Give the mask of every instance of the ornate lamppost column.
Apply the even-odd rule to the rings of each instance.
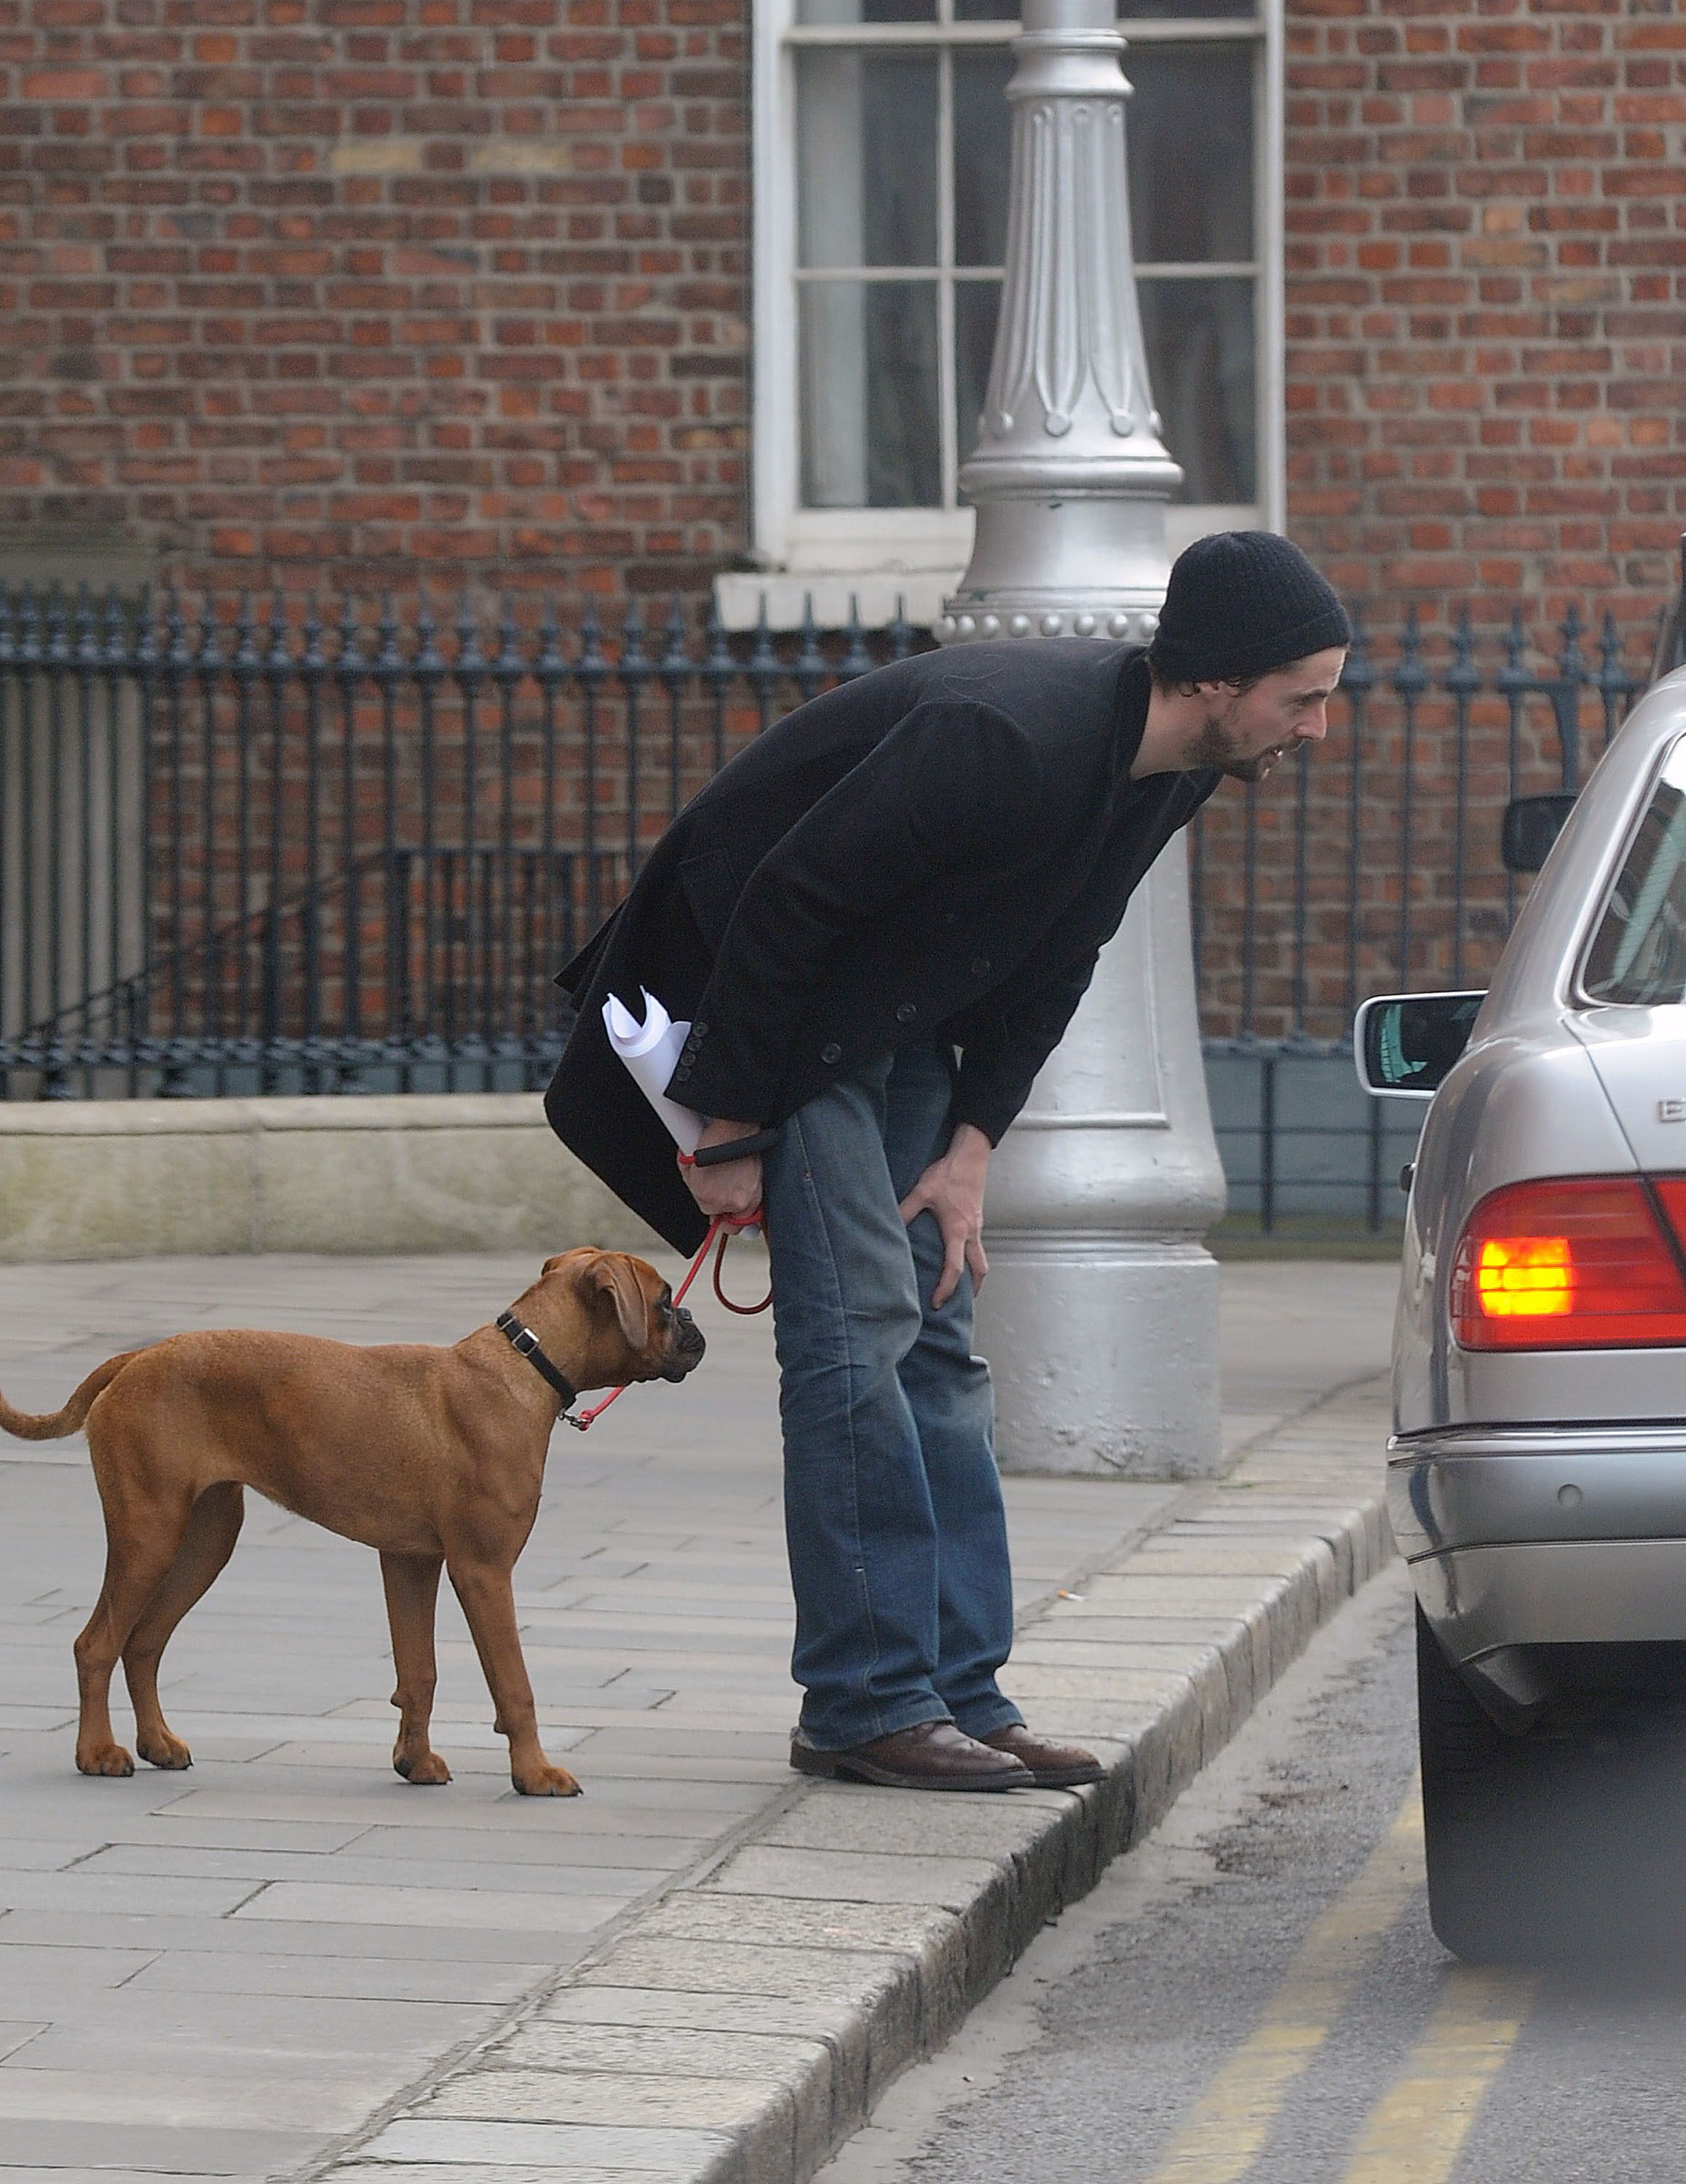
[[[987,1236],[992,1272],[979,1299],[979,1346],[998,1367],[998,1449],[1006,1470],[1188,1477],[1220,1468],[1216,1267],[1199,1240],[1223,1208],[1224,1188],[1207,1106],[1194,989],[1185,847],[1179,838],[1140,888],[1078,1013],[993,1164]],[[1163,511],[1182,475],[1163,446],[1149,385],[1130,244],[1124,131],[1127,95],[1112,0],[1025,0],[1015,72],[1010,209],[1001,312],[979,442],[960,477],[977,512],[974,554],[935,632],[943,643],[1100,636],[1144,643],[1154,632],[1169,570]]]

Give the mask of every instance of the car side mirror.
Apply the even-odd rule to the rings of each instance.
[[[1431,1098],[1464,1052],[1485,994],[1482,991],[1376,997],[1363,1003],[1355,1024],[1355,1060],[1360,1084],[1372,1095]]]
[[[1573,794],[1551,794],[1512,800],[1505,807],[1501,830],[1501,860],[1506,871],[1516,875],[1539,872],[1577,800]]]

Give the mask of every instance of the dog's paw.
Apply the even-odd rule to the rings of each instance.
[[[572,1797],[582,1795],[581,1785],[565,1769],[548,1764],[528,1775],[511,1775],[515,1789],[524,1796]]]
[[[131,1777],[135,1771],[133,1758],[126,1750],[113,1742],[86,1753],[79,1750],[76,1755],[76,1767],[84,1774],[99,1777]]]
[[[188,1769],[192,1764],[191,1751],[186,1744],[167,1730],[161,1739],[156,1740],[137,1737],[137,1750],[140,1757],[154,1768],[168,1771],[180,1771]]]
[[[448,1784],[452,1780],[451,1770],[440,1755],[431,1750],[414,1758],[395,1749],[393,1758],[394,1770],[413,1786],[435,1786]]]

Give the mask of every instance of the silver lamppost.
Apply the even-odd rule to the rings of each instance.
[[[1220,1468],[1216,1267],[1199,1240],[1223,1208],[1224,1188],[1207,1106],[1194,989],[1185,847],[1177,839],[1155,866],[1100,961],[1091,990],[993,1163],[987,1237],[992,1271],[979,1301],[979,1345],[996,1368],[999,1458],[1008,1470],[1188,1477]],[[980,437],[960,481],[977,510],[973,557],[935,632],[943,644],[1099,636],[1144,643],[1154,632],[1168,573],[1164,506],[1182,476],[1163,445],[1149,389],[1133,272],[1125,155],[1126,81],[1112,0],[1025,0],[1014,78],[1010,210],[1001,312]]]

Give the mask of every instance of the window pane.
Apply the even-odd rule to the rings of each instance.
[[[1253,59],[1249,49],[1219,47],[1213,48],[1133,48],[1126,56],[1126,70],[1137,91],[1126,110],[1132,236],[1138,264],[1251,260],[1253,254]]]
[[[1583,983],[1594,1000],[1627,1006],[1651,1006],[1678,1005],[1686,995],[1686,797],[1667,780],[1660,783],[1628,855],[1589,952]],[[1668,771],[1678,773],[1679,749],[1678,745]]]
[[[954,0],[953,20],[958,22],[981,21],[1017,21],[1020,11],[1015,0]]]
[[[795,20],[802,25],[840,25],[857,24],[934,22],[938,14],[936,0],[798,0]]]
[[[1004,93],[1014,64],[1006,52],[961,52],[954,58],[954,261],[957,265],[999,267],[1003,262],[1007,213],[1011,120]]]
[[[904,55],[807,50],[797,53],[800,263],[805,266],[934,265],[937,261],[937,191],[938,60],[934,54]]]
[[[1163,20],[1181,17],[1204,19],[1253,19],[1257,13],[1253,0],[1118,0],[1116,11],[1119,20]],[[1127,59],[1127,73],[1132,74],[1131,58]]]
[[[934,507],[942,504],[936,285],[932,282],[804,282],[799,287],[804,503],[810,507]]]
[[[1150,380],[1169,451],[1185,471],[1179,501],[1197,504],[1247,504],[1256,499],[1255,360],[1253,282],[1244,279],[1148,279],[1138,283]]]
[[[957,441],[960,460],[963,463],[976,444],[989,372],[1000,300],[1000,281],[965,281],[954,284]]]

